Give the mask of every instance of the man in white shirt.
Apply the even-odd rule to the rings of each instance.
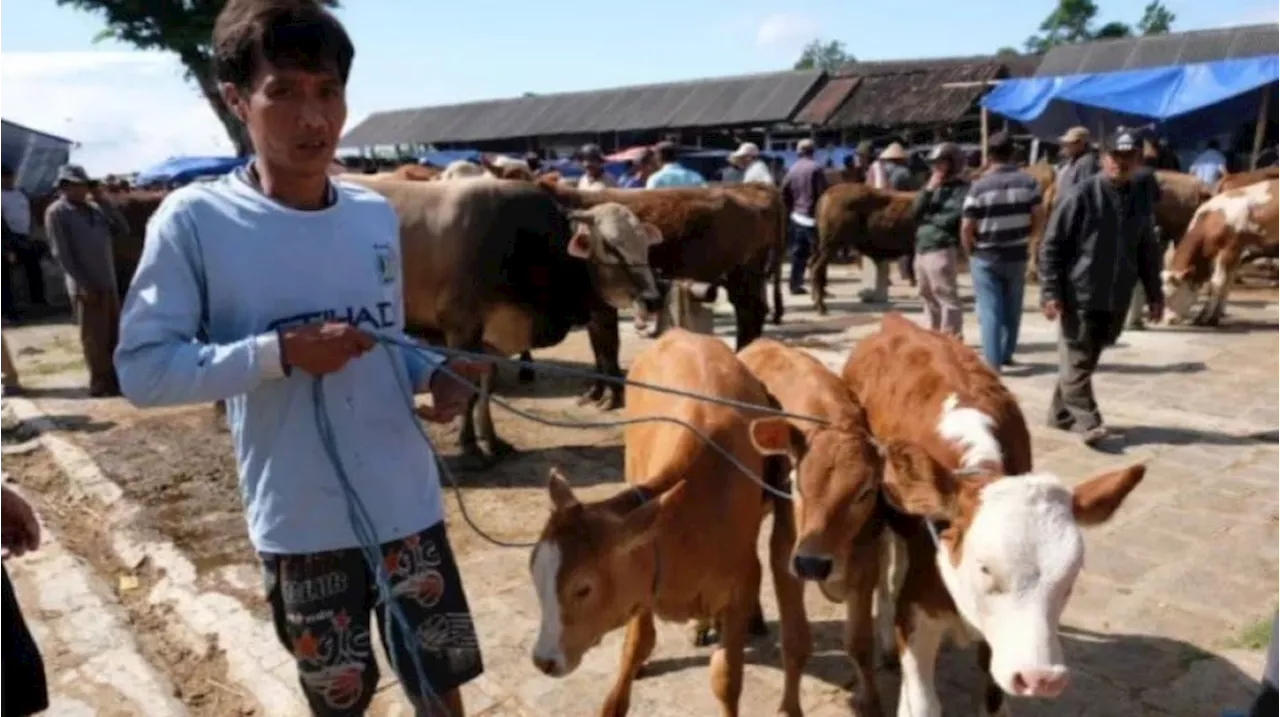
[[[1207,144],[1205,150],[1195,158],[1190,168],[1190,173],[1195,176],[1203,183],[1211,188],[1215,186],[1218,180],[1227,173],[1227,161],[1220,149],[1220,144],[1216,140],[1210,139]]]
[[[10,167],[5,166],[0,169],[2,180],[0,195],[0,212],[2,219],[5,271],[3,300],[6,318],[11,319],[16,316],[12,290],[12,268],[21,267],[25,275],[30,303],[36,305],[47,304],[41,262],[45,246],[31,237],[31,212],[29,200],[25,193],[14,186],[15,175]]]
[[[729,160],[734,166],[743,170],[742,182],[757,182],[771,186],[775,186],[774,178],[767,165],[760,157],[760,152],[758,146],[750,142],[743,142],[735,152],[730,155]]]

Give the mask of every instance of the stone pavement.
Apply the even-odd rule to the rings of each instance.
[[[1127,333],[1107,355],[1095,385],[1106,420],[1125,434],[1107,453],[1089,450],[1065,434],[1042,427],[1056,371],[1055,327],[1031,310],[1025,315],[1019,362],[1005,379],[1020,401],[1032,429],[1037,464],[1073,484],[1099,470],[1140,460],[1149,466],[1147,477],[1112,523],[1086,532],[1087,563],[1064,619],[1064,644],[1074,679],[1065,696],[1053,703],[1014,701],[1016,715],[1204,715],[1247,703],[1262,666],[1262,654],[1239,644],[1241,631],[1275,614],[1277,575],[1277,306],[1242,295],[1231,306],[1230,324],[1219,330],[1163,329]],[[527,571],[527,551],[492,548],[472,550],[459,560],[478,624],[488,672],[466,691],[471,714],[547,717],[595,713],[613,677],[622,634],[610,635],[570,677],[554,681],[535,672],[528,658],[539,615]],[[634,689],[631,715],[716,715],[706,669],[709,651],[690,648],[682,625],[660,625],[655,656]],[[833,270],[833,315],[815,318],[802,296],[775,335],[798,340],[837,371],[855,339],[875,329],[876,316],[849,298],[858,287]],[[842,684],[850,675],[840,644],[841,608],[810,592],[807,603],[816,645],[802,689],[806,714],[822,717],[848,713]],[[781,682],[777,647],[772,639],[754,647],[749,657],[742,704],[743,715],[773,714]],[[976,709],[980,682],[971,654],[955,651],[944,655],[939,671],[948,715]],[[283,652],[272,643],[251,646],[222,643],[223,648],[257,664],[281,690],[296,690],[292,668]],[[377,714],[407,714],[388,682],[378,702]],[[585,340],[577,335],[564,346],[539,354],[539,359],[580,354]],[[918,317],[917,303],[903,287],[894,287],[895,308]],[[888,707],[896,703],[896,675],[879,676]],[[762,593],[767,617],[777,615],[767,573]],[[644,345],[624,327],[624,355],[632,355]],[[971,309],[966,314],[966,335],[973,344],[978,334]],[[271,715],[303,714],[300,703],[287,713],[274,701]],[[607,494],[613,486],[584,489],[585,496]],[[543,517],[530,515],[531,529]]]

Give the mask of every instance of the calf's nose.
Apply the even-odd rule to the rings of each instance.
[[[796,554],[793,558],[793,569],[796,575],[803,580],[818,581],[824,580],[831,574],[834,564],[832,558],[825,556],[806,555]]]
[[[556,660],[542,657],[534,656],[533,661],[536,668],[544,674],[551,676],[557,676],[559,670]]]
[[[1015,694],[1021,696],[1043,698],[1051,698],[1056,697],[1062,693],[1069,681],[1066,669],[1061,667],[1021,670],[1013,674],[1013,685]]]

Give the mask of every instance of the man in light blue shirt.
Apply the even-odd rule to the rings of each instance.
[[[656,145],[654,149],[661,168],[649,177],[645,185],[646,189],[684,187],[698,187],[707,186],[706,182],[698,173],[679,164],[677,160],[678,149],[674,143],[664,141]]]
[[[1210,139],[1207,144],[1205,150],[1194,159],[1189,172],[1210,188],[1214,187],[1220,178],[1227,173],[1226,165],[1227,161],[1220,149],[1220,144],[1214,139]]]
[[[377,610],[391,662],[418,715],[462,715],[458,687],[482,673],[482,662],[463,587],[446,535],[436,457],[415,426],[405,389],[432,392],[431,420],[452,420],[465,406],[469,391],[443,374],[439,355],[377,345],[374,336],[404,337],[398,218],[380,194],[327,177],[346,112],[345,87],[355,49],[341,24],[318,4],[230,2],[213,28],[213,67],[223,99],[248,129],[258,156],[246,168],[214,182],[193,184],[169,194],[148,224],[143,252],[123,310],[115,362],[124,395],[141,407],[225,400],[251,539],[264,564],[265,589],[279,640],[296,661],[300,683],[314,715],[363,715],[377,689],[378,669],[372,652],[371,619],[375,606],[395,604],[397,611]],[[326,412],[337,446],[321,440],[312,390],[321,375]],[[351,484],[341,478],[326,449],[335,449]],[[475,376],[481,367],[452,361],[453,370]],[[379,574],[389,582],[391,595],[381,593]]]

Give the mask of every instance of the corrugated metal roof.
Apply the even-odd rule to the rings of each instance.
[[[968,58],[945,59],[931,63],[927,61],[880,63],[859,63],[846,67],[842,72],[860,73],[860,81],[843,104],[828,117],[826,124],[831,127],[890,126],[951,122],[965,115],[989,88],[986,82],[1004,76],[1008,72],[1004,63],[987,56],[974,63]],[[946,87],[952,83],[972,83],[957,87]]]
[[[818,69],[638,86],[585,92],[564,93],[374,113],[347,132],[339,145],[346,147],[396,144],[487,141],[511,138],[770,123],[789,121],[813,92],[824,75]]]
[[[829,80],[826,84],[795,117],[796,123],[821,125],[826,124],[833,113],[837,111],[845,102],[860,82],[861,77],[842,77]]]
[[[1196,63],[1280,53],[1280,25],[1273,23],[1110,40],[1059,46],[1051,49],[1045,56],[1035,74],[1043,76],[1096,73]]]

